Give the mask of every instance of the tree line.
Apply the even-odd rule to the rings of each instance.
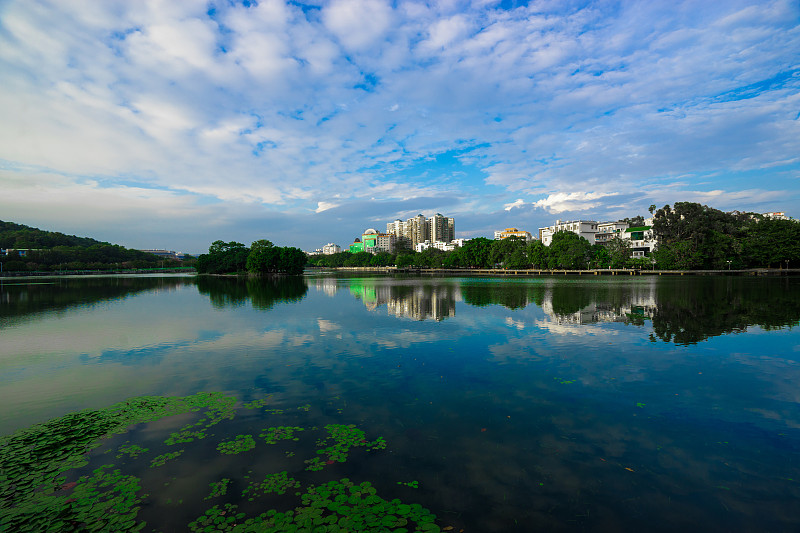
[[[255,274],[302,274],[307,261],[306,253],[296,247],[280,247],[267,240],[262,239],[253,242],[250,248],[241,243],[233,241],[227,243],[220,240],[214,241],[209,248],[209,253],[198,256],[195,267],[198,273],[205,274],[241,274],[249,272]]]
[[[653,258],[658,266],[665,269],[709,269],[777,267],[800,266],[800,222],[793,220],[782,220],[772,219],[755,213],[725,212],[703,205],[687,202],[677,202],[672,207],[666,205],[654,213],[653,230],[659,242]]]
[[[800,266],[800,223],[793,220],[774,220],[755,213],[726,213],[697,203],[680,202],[657,210],[651,206],[654,216],[653,231],[658,241],[655,251],[648,257],[631,257],[631,241],[615,237],[605,244],[593,244],[573,232],[561,231],[554,233],[551,245],[546,247],[538,240],[528,242],[513,236],[502,240],[479,238],[466,241],[463,247],[447,252],[431,248],[421,252],[401,251],[394,253],[343,252],[331,255],[312,256],[309,261],[311,265],[330,268],[347,267],[390,266],[424,268],[485,268],[536,269],[651,268],[685,270],[698,269],[731,269]],[[643,216],[626,219],[632,227],[644,225]]]
[[[432,248],[420,252],[402,251],[394,254],[386,252],[374,254],[367,252],[341,252],[337,254],[312,256],[308,262],[313,266],[333,268],[346,267],[391,266],[421,268],[496,268],[519,269],[573,269],[604,268],[643,264],[642,262],[625,257],[625,251],[590,244],[588,240],[574,233],[565,231],[554,234],[552,243],[548,248],[537,240],[527,242],[518,236],[499,240],[492,240],[481,237],[466,241],[463,246],[447,252]]]

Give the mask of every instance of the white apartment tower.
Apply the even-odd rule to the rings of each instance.
[[[412,249],[416,248],[417,244],[427,242],[440,242],[449,243],[455,239],[455,229],[454,218],[444,216],[438,213],[427,219],[421,214],[404,221],[398,219],[393,222],[387,223],[386,233],[395,235],[398,241],[403,240],[410,244]]]

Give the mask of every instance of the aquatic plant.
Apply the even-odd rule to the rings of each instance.
[[[236,398],[222,396],[221,393],[217,393],[216,401],[207,408],[206,417],[201,419],[194,423],[186,425],[178,431],[171,433],[169,438],[164,442],[169,445],[191,442],[195,440],[201,440],[207,437],[207,430],[224,420],[234,419],[234,406],[236,402]]]
[[[82,512],[73,500],[67,510],[63,510],[66,497],[59,495],[65,485],[75,490],[87,479],[66,485],[65,472],[88,465],[85,454],[98,447],[104,438],[126,431],[132,425],[203,409],[218,411],[230,403],[222,393],[199,393],[189,397],[155,397],[151,396],[132,398],[103,409],[89,409],[73,412],[0,438],[0,530],[20,531],[42,529],[31,524],[42,524],[51,508],[61,509],[60,520]]]
[[[256,443],[252,435],[237,435],[233,440],[221,442],[217,447],[218,451],[223,454],[236,454],[248,451],[254,448]]]
[[[272,396],[267,396],[266,398],[254,400],[250,402],[246,402],[243,404],[243,408],[248,409],[258,409],[267,405],[271,397]]]
[[[326,461],[319,457],[304,461],[308,465],[305,470],[314,471],[322,470],[324,466],[337,462],[342,463],[346,461],[351,448],[356,447],[365,447],[369,450],[385,449],[386,443],[382,436],[372,442],[368,442],[364,432],[353,425],[331,424],[325,426],[328,436],[317,441],[317,446],[322,448],[315,453],[326,456]]]
[[[122,458],[123,456],[127,456],[134,459],[138,458],[139,455],[146,453],[150,450],[134,444],[131,445],[126,443],[122,445],[118,448],[118,453],[115,458]]]
[[[74,471],[88,465],[87,454],[112,435],[122,433],[132,426],[170,416],[205,410],[204,417],[172,433],[165,444],[189,443],[209,436],[207,429],[234,416],[236,400],[218,393],[202,393],[182,398],[152,397],[133,398],[104,409],[78,411],[0,438],[0,531],[140,531],[146,524],[135,519],[145,497],[138,478],[124,474],[109,464],[94,469],[89,476]],[[439,531],[431,515],[420,506],[402,504],[398,500],[386,501],[379,497],[368,483],[357,485],[345,479],[307,489],[301,498],[302,505],[287,511],[272,510],[249,519],[232,504],[216,505],[190,525],[196,531],[385,531]],[[352,449],[380,450],[386,448],[386,441],[380,437],[370,442],[363,431],[352,425],[331,424],[324,427],[325,436],[318,441],[317,457],[310,461],[307,470],[318,470],[327,464],[346,461]],[[267,475],[261,482],[250,482],[241,495],[251,500],[271,494],[281,495],[302,485],[285,471]],[[272,426],[259,435],[269,443],[285,440],[298,441],[301,432],[319,431],[316,427]],[[220,442],[216,448],[222,453],[232,454],[253,449],[256,443],[252,435],[237,435],[234,439]],[[137,459],[150,450],[127,441],[115,448],[118,459]],[[232,479],[225,478],[211,484],[206,500],[227,495]],[[152,457],[150,467],[156,469],[184,454],[184,448]],[[295,455],[294,451],[286,451],[287,458]]]
[[[255,517],[248,517],[243,513],[237,513],[238,506],[230,504],[220,507],[216,505],[188,525],[193,532],[225,532],[232,533],[301,531],[326,532],[368,532],[372,531],[419,532],[436,533],[442,531],[435,522],[436,516],[418,504],[405,504],[397,499],[388,501],[378,496],[374,487],[368,482],[357,484],[345,478],[316,486],[311,486],[301,497],[301,506],[283,512],[272,509]]]
[[[280,495],[284,494],[287,490],[300,487],[300,482],[288,476],[286,471],[267,475],[262,482],[250,482],[241,495],[251,501],[257,496],[264,495],[271,493],[275,493]]]
[[[217,482],[211,482],[209,486],[211,490],[210,494],[203,499],[207,500],[226,495],[228,486],[232,479],[224,478]]]
[[[259,435],[260,438],[264,438],[267,444],[275,444],[281,440],[288,440],[299,441],[299,437],[295,437],[295,432],[300,432],[305,430],[301,427],[279,426],[276,427],[270,427],[264,430]]]
[[[182,449],[174,452],[170,452],[157,456],[151,460],[150,468],[153,468],[163,466],[167,462],[176,458],[183,454],[183,452],[186,450]]]

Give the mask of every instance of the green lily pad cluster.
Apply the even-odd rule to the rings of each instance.
[[[141,447],[137,445],[133,444],[131,445],[126,443],[122,445],[118,448],[116,458],[122,458],[123,456],[127,456],[134,459],[140,455],[148,452],[149,449]]]
[[[149,496],[143,493],[139,478],[124,474],[111,465],[96,467],[89,476],[75,471],[88,465],[88,452],[100,446],[107,438],[126,431],[132,426],[171,416],[204,410],[203,418],[171,434],[164,444],[170,446],[207,438],[209,428],[225,420],[234,418],[236,399],[217,393],[202,393],[182,398],[152,397],[133,398],[104,409],[78,411],[0,438],[0,531],[140,531],[146,524],[136,520],[138,509]],[[271,510],[254,517],[247,517],[233,504],[215,505],[190,525],[194,531],[439,531],[433,516],[421,507],[382,499],[368,483],[358,485],[345,479],[318,486],[311,485],[301,497],[302,505],[287,511]],[[331,424],[324,427],[325,436],[317,442],[317,456],[305,462],[309,471],[321,470],[328,464],[345,462],[354,447],[380,451],[386,447],[386,441],[380,437],[370,442],[363,431],[352,425]],[[301,483],[284,471],[266,475],[261,482],[250,482],[241,494],[250,501],[271,494],[284,495],[301,487]],[[123,459],[121,465],[143,464],[155,468],[177,459],[185,452],[181,449],[150,457],[148,449],[127,441],[116,448],[116,459]],[[269,444],[285,441],[297,441],[303,432],[318,431],[317,427],[272,426],[258,435]],[[216,449],[225,454],[233,454],[254,449],[257,443],[252,435],[239,435],[219,444]],[[228,495],[232,479],[225,478],[211,484],[207,500]],[[257,407],[263,407],[267,400],[257,400]],[[308,411],[311,406],[300,406],[299,411]],[[294,451],[286,451],[286,458],[294,456]]]
[[[300,487],[300,482],[288,476],[286,471],[267,475],[262,482],[251,482],[242,493],[242,496],[248,498],[249,501],[253,501],[256,496],[265,495],[271,493],[279,494],[280,495],[284,494],[287,490]]]
[[[328,436],[317,441],[317,446],[322,448],[315,453],[328,457],[326,460],[318,457],[304,461],[307,465],[306,470],[313,471],[321,470],[327,465],[337,462],[342,463],[346,461],[351,448],[358,447],[365,447],[369,450],[385,449],[386,443],[382,436],[372,442],[368,442],[364,432],[353,425],[330,424],[325,426]]]
[[[211,490],[210,494],[203,499],[208,500],[214,498],[223,496],[227,494],[227,489],[232,479],[224,478],[217,482],[213,482],[209,484]]]
[[[398,481],[397,484],[400,485],[406,486],[410,488],[417,489],[419,488],[419,482],[415,480],[408,482],[404,482]]]
[[[246,409],[258,409],[263,407],[267,405],[270,400],[271,396],[261,399],[254,400],[250,402],[243,403],[243,407]]]
[[[397,533],[419,532],[436,533],[442,531],[435,521],[436,517],[419,504],[405,504],[397,499],[388,501],[378,496],[374,487],[368,482],[357,484],[346,478],[317,486],[311,486],[301,497],[302,505],[285,512],[271,510],[254,517],[248,517],[243,513],[237,512],[238,506],[230,504],[212,507],[205,514],[189,524],[191,532],[253,533],[304,532],[336,533],[353,532],[382,532],[391,531]]]
[[[216,447],[218,451],[223,454],[236,454],[251,450],[255,447],[256,443],[252,435],[237,435],[233,440],[222,442]]]
[[[83,500],[73,499],[72,494],[98,487],[111,494],[116,488],[94,478],[82,477],[70,483],[66,483],[65,473],[87,465],[86,453],[100,446],[104,438],[126,431],[130,426],[153,421],[166,417],[201,410],[220,411],[230,404],[229,398],[219,393],[201,393],[187,397],[139,397],[120,402],[104,409],[88,409],[75,412],[18,431],[11,435],[0,438],[0,531],[58,530],[44,526],[57,518],[58,523],[78,524],[74,528],[81,529],[88,513],[103,506],[91,505],[89,510],[81,508]],[[123,531],[127,522],[120,522],[118,531]],[[120,483],[122,478],[113,478]]]
[[[150,468],[154,468],[162,466],[169,461],[173,460],[182,455],[185,450],[183,449],[173,452],[168,452],[164,454],[154,457],[151,461]]]
[[[300,432],[305,430],[301,427],[279,426],[276,427],[270,427],[264,430],[259,436],[260,438],[264,438],[267,444],[276,444],[278,441],[285,440],[299,441],[299,437],[295,436],[295,432]]]
[[[178,431],[172,433],[165,443],[171,445],[192,442],[195,440],[202,440],[208,436],[207,430],[226,419],[230,420],[234,418],[235,412],[234,407],[237,400],[233,397],[225,397],[218,393],[219,396],[214,404],[209,406],[205,417],[192,424],[185,426]]]
[[[124,475],[118,470],[108,471],[113,465],[104,465],[94,470],[92,476],[82,476],[75,482],[65,483],[51,491],[36,491],[16,506],[0,509],[0,531],[30,532],[39,531],[85,531],[94,532],[117,531],[139,531],[147,524],[143,522],[137,523],[136,518],[142,500],[145,495],[136,494],[141,490],[138,478]]]

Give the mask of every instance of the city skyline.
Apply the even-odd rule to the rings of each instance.
[[[800,219],[800,116],[797,111],[800,88],[800,6],[791,1],[671,2],[455,2],[436,5],[359,0],[298,4],[273,1],[143,2],[11,1],[0,7],[0,220],[117,243],[130,248],[162,248],[200,254],[215,240],[250,242],[261,238],[310,251],[330,241],[345,246],[366,227],[382,231],[386,221],[445,213],[458,220],[456,238],[490,237],[496,229],[514,227],[533,232],[557,220],[610,220],[647,214],[648,206],[690,201],[722,210],[779,211]]]

